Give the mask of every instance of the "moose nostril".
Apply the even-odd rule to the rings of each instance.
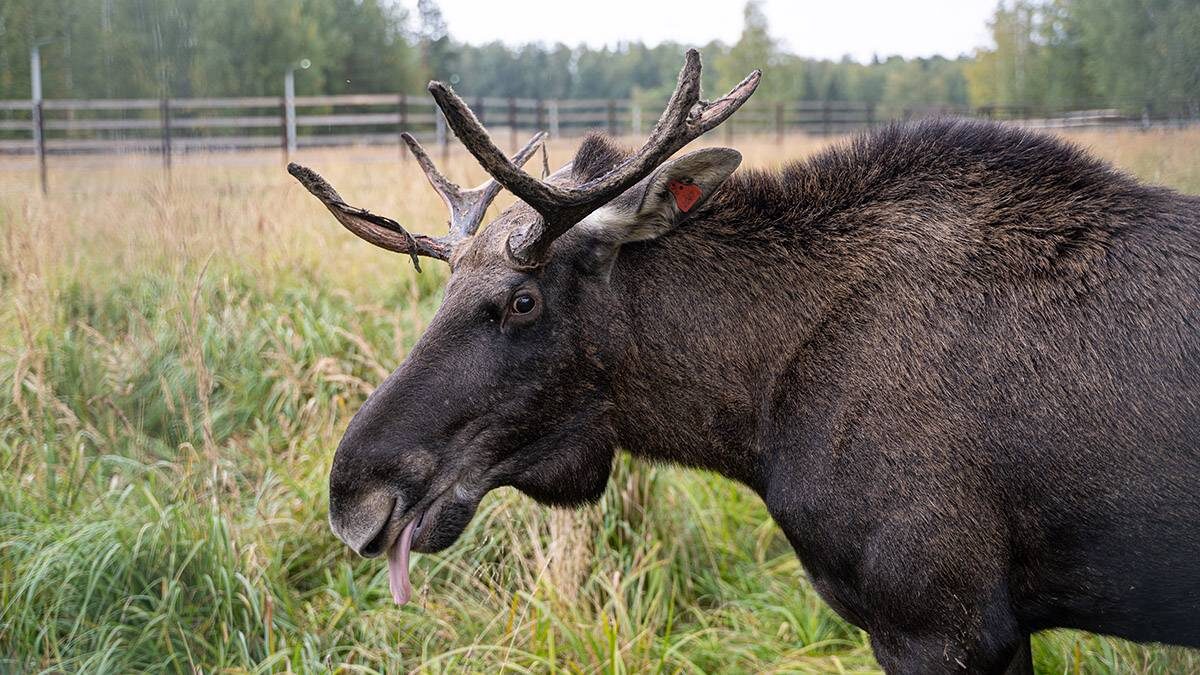
[[[353,501],[331,495],[330,502],[330,525],[334,534],[352,549],[364,556],[371,557],[380,553],[386,546],[389,535],[389,524],[392,520],[393,512],[399,505],[400,499],[381,492],[375,492],[360,499]]]
[[[392,529],[390,526],[394,519],[398,500],[394,500],[393,505],[378,531],[373,537],[356,550],[358,554],[364,557],[370,558],[378,556],[384,553],[391,542]]]
[[[390,544],[389,527],[385,525],[369,542],[362,544],[362,548],[357,551],[360,556],[365,557],[375,557],[383,554],[384,551],[388,550],[388,544]]]

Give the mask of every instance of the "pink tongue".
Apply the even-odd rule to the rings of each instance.
[[[411,545],[416,519],[412,519],[405,527],[400,536],[389,551],[388,556],[389,579],[392,596],[397,605],[404,605],[410,600],[412,591],[409,575],[409,562]]]

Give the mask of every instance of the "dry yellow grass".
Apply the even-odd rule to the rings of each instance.
[[[351,258],[364,273],[396,268],[389,255],[371,250],[341,232],[283,171],[280,152],[177,157],[168,187],[156,157],[50,158],[50,199],[40,198],[32,159],[0,161],[0,202],[36,235],[39,264],[50,251],[58,262],[124,267],[158,256],[193,259],[215,252],[275,265],[299,257],[309,261],[312,255],[333,275],[347,272],[337,263]],[[317,168],[352,202],[392,216],[416,231],[439,232],[445,220],[440,201],[427,185],[413,161],[399,161],[395,147],[304,151],[296,159]],[[1200,129],[1160,131],[1099,131],[1068,134],[1069,139],[1149,182],[1163,184],[1189,193],[1200,193]],[[744,166],[772,168],[803,157],[837,140],[793,134],[777,144],[775,137],[736,138],[734,144],[745,156]],[[446,175],[462,184],[475,184],[486,177],[467,153],[455,147],[444,162]],[[568,160],[576,141],[562,140],[550,144],[552,167]],[[503,192],[492,213],[506,206],[512,198]],[[722,139],[714,135],[707,144],[720,144]]]
[[[674,470],[620,467],[605,502],[581,517],[552,516],[509,491],[490,496],[464,540],[448,553],[417,562],[418,604],[401,610],[389,606],[381,564],[353,559],[325,527],[325,480],[332,447],[349,416],[376,381],[401,360],[435,307],[446,270],[431,261],[419,277],[406,259],[369,247],[343,230],[285,173],[279,153],[178,158],[168,183],[156,158],[51,158],[51,196],[42,198],[29,160],[0,163],[0,435],[0,669],[139,670],[362,669],[368,671],[678,671],[873,672],[866,635],[835,618],[809,588],[786,542],[752,495],[720,479]],[[304,152],[296,159],[317,169],[349,200],[427,233],[444,228],[443,206],[413,163],[390,148]],[[1078,134],[1072,138],[1144,179],[1200,194],[1200,130]],[[1195,655],[1060,632],[1037,640],[1037,662],[1049,672],[1166,672],[1200,668]],[[749,166],[774,167],[825,147],[827,138],[735,138]],[[454,150],[444,168],[451,179],[473,185],[485,177],[468,155]],[[575,143],[552,143],[551,165],[567,161]],[[565,545],[562,533],[585,521],[587,534]]]

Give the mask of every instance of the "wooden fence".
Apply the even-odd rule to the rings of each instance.
[[[392,145],[402,154],[399,132],[410,131],[425,143],[449,148],[445,121],[428,96],[395,94],[179,99],[43,100],[0,100],[0,155],[36,155],[44,174],[47,155],[93,153],[158,153],[168,170],[174,155],[196,152],[277,148],[287,157],[298,148],[353,145]],[[1031,126],[1078,128],[1200,123],[1196,104],[1186,107],[1186,114],[1154,118],[1113,108],[1082,111],[1056,111],[1022,107],[969,109],[960,107],[885,108],[863,103],[808,101],[773,103],[751,100],[721,127],[727,140],[738,134],[842,134],[872,126],[882,121],[948,114],[1018,120]],[[618,135],[643,135],[654,122],[660,109],[644,109],[630,100],[545,100],[487,97],[466,99],[500,143],[515,149],[532,130],[548,130],[552,137],[579,135],[592,128]]]
[[[0,101],[0,137],[0,154],[36,154],[41,146],[49,154],[100,152],[179,152],[276,147],[286,152],[289,140],[289,114],[293,120],[295,147],[359,144],[396,144],[399,148],[399,132],[407,131],[432,142],[445,143],[446,134],[442,117],[428,97],[387,94],[297,96],[291,113],[283,97],[260,97],[207,99],[45,100],[38,106],[29,101]],[[479,98],[467,100],[479,117],[502,141],[508,133],[514,146],[519,136],[535,129],[548,130],[552,136],[575,136],[593,128],[615,134],[638,134],[648,130],[659,111],[644,112],[629,100],[552,100]],[[877,121],[873,106],[853,103],[798,102],[786,104],[746,105],[725,128],[748,132],[784,132],[796,130],[821,134],[840,133],[871,125]]]

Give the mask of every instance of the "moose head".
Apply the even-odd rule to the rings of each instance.
[[[364,557],[388,553],[393,595],[400,604],[409,599],[408,560],[410,551],[435,552],[453,544],[470,521],[482,497],[497,486],[513,486],[543,503],[568,506],[597,499],[603,492],[620,438],[613,418],[620,413],[612,393],[637,330],[628,318],[621,264],[623,245],[659,238],[697,214],[740,163],[740,153],[728,148],[701,149],[670,159],[683,146],[723,122],[753,94],[761,75],[756,70],[719,101],[700,101],[700,55],[689,50],[672,97],[645,144],[633,154],[614,153],[608,144],[593,138],[585,141],[574,161],[540,181],[520,169],[545,140],[539,133],[511,159],[498,149],[471,110],[448,86],[434,81],[428,87],[455,133],[493,179],[476,188],[464,191],[441,175],[416,140],[402,136],[451,213],[449,234],[438,238],[411,234],[395,221],[346,204],[320,176],[293,163],[288,169],[349,230],[375,245],[411,256],[419,271],[418,255],[449,262],[450,276],[441,307],[404,362],[371,394],[351,422],[335,454],[330,477],[330,521],[335,534]],[[479,225],[502,185],[521,199],[480,232]]]

